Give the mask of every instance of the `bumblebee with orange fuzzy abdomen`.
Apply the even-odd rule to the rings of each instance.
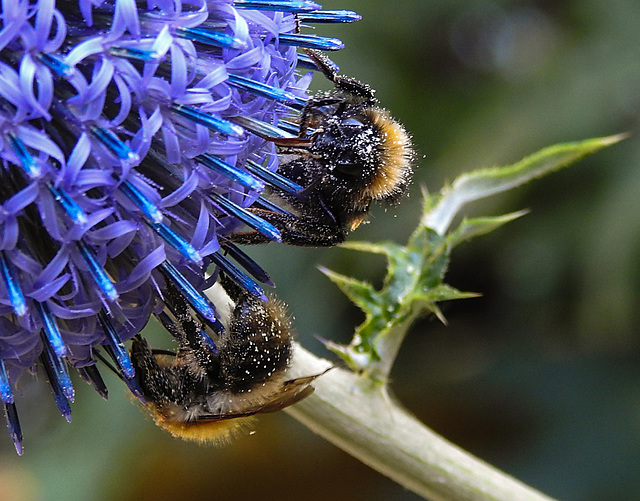
[[[214,335],[216,346],[206,341],[203,325],[180,296],[166,293],[170,312],[160,318],[178,340],[178,348],[175,354],[152,349],[140,335],[133,339],[131,356],[136,372],[136,377],[146,401],[145,406],[159,426],[177,437],[190,441],[211,442],[227,440],[246,424],[249,417],[258,414],[278,411],[295,403],[314,392],[310,384],[316,376],[286,380],[286,374],[292,353],[292,336],[290,322],[281,302],[274,299],[265,302],[229,285],[226,289],[217,283],[218,305],[224,332]],[[237,296],[233,299],[229,296],[229,290]]]
[[[301,186],[303,191],[294,194],[273,188],[268,197],[276,199],[278,205],[288,212],[283,213],[257,208],[251,210],[275,226],[280,232],[283,243],[302,246],[330,246],[343,242],[350,231],[356,229],[366,218],[372,204],[378,202],[396,204],[405,194],[411,178],[414,153],[410,137],[401,124],[392,118],[387,111],[379,107],[373,91],[369,86],[353,78],[337,74],[333,64],[320,52],[308,49],[307,53],[317,66],[334,85],[333,91],[310,98],[300,113],[298,138],[270,138],[279,148],[282,155],[292,155],[292,159],[281,164],[278,173]],[[270,240],[256,231],[235,233],[230,237],[233,242],[248,244],[266,243]]]

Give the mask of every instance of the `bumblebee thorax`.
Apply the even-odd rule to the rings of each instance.
[[[378,149],[381,139],[373,125],[360,117],[346,117],[332,116],[326,118],[322,125],[314,134],[311,152],[325,168],[334,175],[354,176],[357,180],[368,177],[379,162],[379,153]]]

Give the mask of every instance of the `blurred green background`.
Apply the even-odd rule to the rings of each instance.
[[[459,289],[482,292],[483,297],[444,305],[449,326],[427,317],[409,334],[394,371],[392,386],[399,400],[433,429],[469,451],[552,496],[568,501],[640,500],[640,265],[640,140],[637,135],[570,168],[518,190],[471,207],[469,214],[495,215],[528,207],[532,213],[488,236],[464,245],[454,253],[448,281]],[[510,163],[549,144],[636,130],[640,108],[640,3],[634,0],[516,1],[326,1],[324,8],[357,10],[364,18],[354,25],[317,27],[317,33],[342,38],[348,48],[331,56],[345,72],[373,85],[384,105],[411,130],[419,152],[419,165],[410,198],[397,210],[375,209],[369,224],[360,228],[351,239],[404,241],[418,221],[421,185],[436,190],[462,172],[479,167]],[[107,403],[79,380],[71,425],[59,417],[45,384],[23,380],[20,404],[27,453],[18,459],[7,437],[0,440],[0,500],[295,500],[414,500],[418,498],[317,437],[284,413],[260,417],[253,433],[224,448],[207,448],[180,442],[162,432],[133,404],[118,381],[106,373],[111,392]],[[315,335],[345,343],[362,317],[315,268],[316,264],[377,282],[383,274],[382,260],[345,250],[290,249],[273,244],[250,251],[278,283],[277,294],[289,304],[303,346],[327,357]]]

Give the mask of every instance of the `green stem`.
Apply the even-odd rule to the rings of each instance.
[[[410,490],[432,501],[553,501],[550,498],[467,453],[427,428],[389,396],[385,385],[340,368],[334,368],[314,381],[316,391],[311,396],[287,410],[288,413],[314,431],[361,461]],[[295,377],[323,372],[331,364],[298,346],[290,373]]]

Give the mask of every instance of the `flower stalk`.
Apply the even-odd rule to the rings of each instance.
[[[314,394],[285,411],[315,432],[358,459],[406,488],[431,501],[551,501],[552,499],[491,466],[451,443],[425,426],[390,396],[386,385],[372,381],[368,376],[335,367],[316,381]],[[316,357],[302,348],[298,348],[294,360],[294,376],[312,373],[320,373],[331,366],[330,362]]]
[[[469,202],[513,188],[576,162],[581,158],[620,141],[625,134],[548,147],[512,165],[475,171],[461,176],[438,194],[425,197],[424,210],[419,225],[405,246],[388,242],[374,244],[358,242],[345,244],[345,248],[384,255],[388,259],[387,274],[380,290],[365,282],[326,270],[322,270],[365,314],[365,321],[357,329],[350,345],[339,345],[326,340],[326,347],[341,357],[347,368],[334,367],[315,382],[315,394],[286,411],[312,430],[375,469],[425,498],[440,501],[470,501],[499,500],[547,501],[551,499],[467,453],[427,428],[390,396],[389,375],[402,341],[416,319],[429,311],[444,320],[437,303],[446,300],[473,297],[473,293],[461,292],[447,285],[444,280],[452,250],[461,243],[489,232],[521,216],[523,212],[500,216],[465,219],[452,229],[451,224],[464,206]],[[320,374],[332,364],[298,347],[292,369],[293,376]]]

